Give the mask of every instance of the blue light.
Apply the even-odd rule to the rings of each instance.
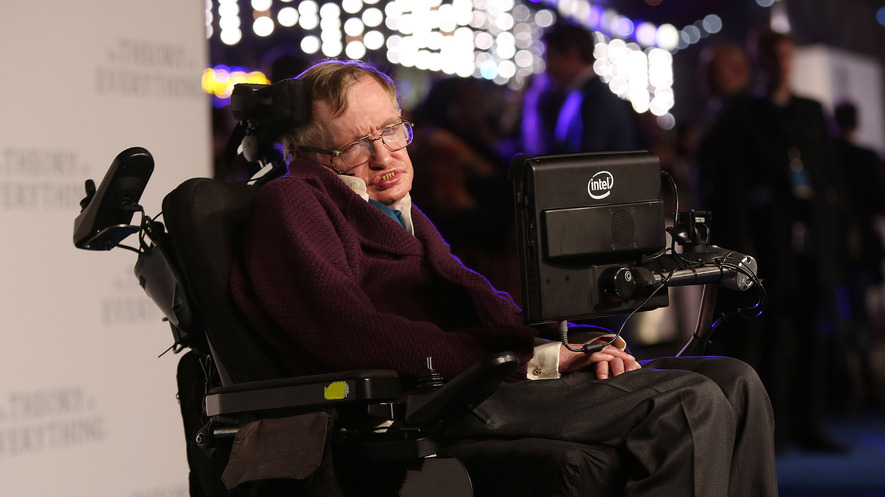
[[[212,106],[217,109],[225,107],[230,105],[230,97],[224,98],[219,97],[213,95],[211,99]]]
[[[655,45],[657,28],[651,23],[637,20],[635,34],[637,43],[646,47]]]
[[[481,65],[480,72],[482,77],[488,80],[492,80],[496,78],[498,74],[497,65],[494,61],[488,60]]]
[[[409,80],[401,79],[396,82],[400,95],[404,99],[408,99],[413,95],[414,91],[413,86]]]
[[[621,17],[618,21],[616,25],[616,30],[618,35],[625,38],[631,36],[634,31],[634,25],[633,21],[625,17]]]
[[[594,1],[590,6],[585,18],[574,15],[564,14],[581,25],[593,31],[624,39],[634,38],[641,46],[648,47],[656,45],[657,41],[651,41],[651,34],[657,31],[661,27],[641,20],[635,20],[618,15],[614,10],[608,10]],[[723,19],[715,14],[710,14],[701,19],[697,20],[692,24],[685,26],[680,32],[684,39],[677,37],[674,41],[675,47],[668,45],[668,50],[677,51],[688,47],[709,35],[720,32],[723,27]],[[528,0],[534,3],[541,3],[550,8],[557,8],[564,0]],[[754,0],[759,6],[770,7],[775,3],[783,0]],[[885,7],[876,15],[879,22],[885,24]],[[682,31],[688,30],[687,34]]]
[[[879,24],[885,26],[885,7],[880,7],[877,11],[876,15],[876,19]]]
[[[597,5],[593,5],[590,9],[587,20],[587,25],[592,29],[597,30],[601,30],[604,24],[605,20],[605,11],[602,7]]]

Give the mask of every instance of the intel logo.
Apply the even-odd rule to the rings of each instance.
[[[590,197],[594,199],[603,199],[609,196],[614,185],[614,180],[612,174],[607,171],[600,171],[593,175],[589,182],[587,187]]]

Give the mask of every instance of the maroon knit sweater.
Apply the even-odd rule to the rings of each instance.
[[[394,369],[410,379],[420,376],[426,364],[425,357],[432,356],[434,366],[448,379],[493,352],[508,350],[518,354],[521,364],[512,379],[525,379],[526,363],[532,356],[535,330],[523,324],[520,311],[507,294],[496,291],[484,277],[460,264],[431,222],[415,207],[411,208],[415,237],[352,191],[335,174],[313,163],[298,163],[291,166],[290,173],[262,187],[242,247],[241,257],[231,267],[231,290],[235,301],[253,327],[278,353],[280,362],[295,375],[366,368]]]

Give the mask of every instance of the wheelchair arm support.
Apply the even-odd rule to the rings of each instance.
[[[208,416],[228,416],[238,414],[296,408],[321,408],[343,403],[395,401],[403,396],[399,377],[396,372],[389,370],[356,370],[346,372],[243,383],[211,390],[205,398],[205,411]],[[448,421],[470,410],[492,394],[500,382],[514,371],[518,363],[516,355],[510,352],[501,352],[473,365],[440,387],[432,390],[416,392],[407,396],[405,402],[405,424],[419,426]]]
[[[491,395],[500,383],[514,371],[518,364],[518,357],[510,352],[502,352],[493,355],[467,369],[437,389],[424,393],[420,392],[409,396],[406,402],[406,411],[405,420],[406,424],[419,426],[451,420],[471,410]]]

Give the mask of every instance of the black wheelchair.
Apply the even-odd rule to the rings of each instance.
[[[98,188],[90,181],[74,229],[74,244],[84,250],[108,250],[123,246],[136,252],[135,277],[163,313],[173,332],[173,352],[183,352],[178,368],[178,395],[187,443],[191,496],[272,495],[344,496],[603,495],[618,496],[625,481],[616,449],[552,440],[453,440],[446,437],[444,428],[487,398],[516,367],[516,355],[502,351],[452,378],[440,378],[428,358],[426,373],[415,390],[405,391],[396,370],[361,370],[288,378],[234,307],[228,288],[228,275],[236,244],[261,185],[286,169],[261,131],[268,119],[281,119],[274,113],[291,106],[262,85],[240,85],[239,95],[248,101],[231,104],[242,127],[243,154],[263,166],[255,181],[234,184],[204,177],[186,181],[164,197],[161,220],[146,216],[138,202],[154,166],[150,152],[137,146],[119,153]],[[572,180],[547,175],[576,174],[570,164],[601,163],[606,171],[640,161],[653,170],[657,163],[648,154],[517,157],[511,176],[515,186],[527,323],[558,321],[565,340],[566,319],[633,312],[667,305],[666,287],[679,284],[706,285],[697,329],[681,355],[701,354],[714,326],[712,309],[719,284],[742,290],[760,287],[753,258],[710,246],[705,212],[678,217],[670,236],[691,249],[679,255],[664,254],[660,171],[649,197],[629,200],[612,195],[603,209],[590,209],[585,205],[547,205],[544,197],[563,201],[561,193],[546,195],[547,184]],[[123,245],[130,235],[137,235],[137,247]],[[739,311],[747,315],[758,311],[759,305]],[[604,235],[587,237],[591,228]],[[605,240],[601,247],[594,246],[596,237]],[[142,222],[131,223],[137,213]]]

